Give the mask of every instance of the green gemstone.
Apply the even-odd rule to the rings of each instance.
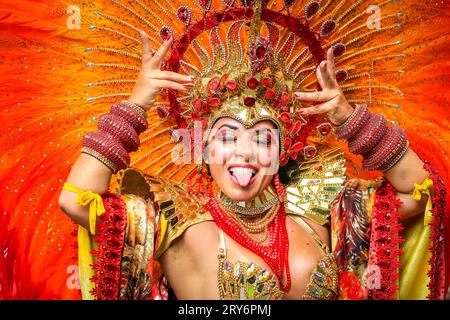
[[[247,286],[247,295],[248,299],[253,299],[254,297],[254,290],[253,286]]]
[[[254,275],[247,280],[249,282],[247,283],[254,284],[256,280],[256,278]]]
[[[260,294],[263,290],[264,288],[264,283],[257,285],[257,290]]]
[[[239,284],[243,285],[245,281],[244,273],[243,275],[242,273],[239,277]]]

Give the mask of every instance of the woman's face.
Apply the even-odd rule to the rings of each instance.
[[[214,125],[208,139],[206,153],[211,175],[214,180],[222,191],[233,200],[244,201],[249,201],[261,193],[270,183],[278,168],[279,150],[279,134],[276,125],[272,122],[268,120],[259,122],[251,128],[247,129],[239,122],[231,118],[224,117],[218,120]]]

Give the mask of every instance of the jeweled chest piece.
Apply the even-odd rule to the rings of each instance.
[[[239,201],[233,200],[221,191],[218,192],[217,197],[218,202],[224,207],[243,216],[250,217],[260,215],[277,204],[279,201],[278,197],[275,191],[270,184],[260,195],[256,196],[253,200],[249,201]]]

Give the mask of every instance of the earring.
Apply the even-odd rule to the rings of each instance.
[[[191,174],[187,180],[187,183],[189,194],[203,206],[208,203],[213,194],[212,189],[212,179],[205,168],[200,163],[195,171]]]
[[[282,182],[280,180],[278,172],[274,177],[274,184],[275,190],[281,203],[285,202],[287,199],[287,193],[285,188]]]

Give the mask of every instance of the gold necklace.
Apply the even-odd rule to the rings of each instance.
[[[245,218],[239,215],[232,211],[225,208],[224,211],[237,223],[239,227],[243,229],[246,234],[251,238],[259,243],[264,243],[267,239],[269,234],[269,230],[268,226],[273,220],[278,212],[280,204],[278,202],[277,204],[270,209],[271,210],[266,211],[262,217],[256,221],[245,221]],[[259,237],[255,238],[254,234],[263,232],[263,234]]]
[[[278,197],[275,191],[270,184],[263,192],[250,201],[241,201],[233,200],[221,191],[219,191],[217,196],[217,200],[221,205],[224,208],[232,211],[243,216],[254,217],[262,214],[271,208],[273,208],[279,201]]]

